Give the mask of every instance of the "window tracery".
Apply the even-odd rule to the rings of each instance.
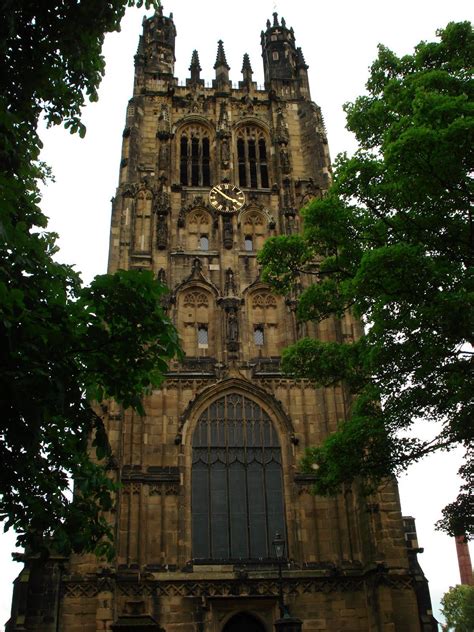
[[[244,241],[244,249],[247,251],[258,251],[263,245],[265,239],[266,227],[267,223],[262,213],[258,211],[249,211],[251,212],[246,212],[242,220],[242,229]]]
[[[252,329],[251,336],[251,344],[253,344],[254,350],[259,353],[262,352],[267,356],[278,355],[279,351],[278,330],[278,317],[277,300],[269,291],[260,291],[255,293],[251,297],[251,308],[250,321]]]
[[[210,325],[209,311],[210,303],[210,296],[206,291],[198,289],[193,289],[185,292],[180,298],[178,308],[178,312],[181,316],[179,328],[182,339],[182,346],[186,354],[192,357],[202,355],[205,351],[205,356],[209,347],[209,342],[211,338],[209,329]]]
[[[207,212],[201,209],[198,209],[191,212],[188,217],[187,224],[187,249],[192,250],[209,250],[211,243],[211,217]]]

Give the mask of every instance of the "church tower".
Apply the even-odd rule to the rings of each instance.
[[[232,84],[223,41],[218,42],[212,87],[205,86],[197,50],[193,52],[184,86],[174,76],[176,26],[161,9],[145,20],[135,60],[134,90],[127,108],[118,188],[113,201],[108,270],[147,269],[170,288],[165,306],[180,334],[185,360],[171,363],[165,385],[145,398],[143,418],[110,402],[106,411],[106,424],[114,457],[114,473],[120,485],[113,521],[117,558],[110,566],[88,555],[49,563],[47,573],[31,565],[17,581],[13,613],[8,629],[41,632],[157,631],[176,632],[270,632],[274,629],[316,632],[416,632],[434,630],[428,599],[419,597],[427,582],[415,562],[417,548],[407,549],[396,483],[390,480],[370,499],[364,498],[355,485],[332,499],[312,495],[313,477],[299,470],[305,447],[319,444],[342,420],[351,400],[344,387],[316,388],[308,381],[291,379],[280,372],[281,350],[305,334],[327,341],[356,339],[362,329],[349,315],[315,325],[297,322],[294,296],[276,297],[261,279],[256,255],[267,237],[300,231],[299,211],[311,198],[323,196],[330,183],[330,161],[324,123],[319,107],[311,101],[306,63],[291,28],[275,13],[261,34],[265,87],[257,88],[248,54],[243,55],[241,80]]]

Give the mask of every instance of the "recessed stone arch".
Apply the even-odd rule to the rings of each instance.
[[[212,166],[211,163],[211,147],[214,140],[214,131],[209,122],[199,117],[193,116],[180,122],[176,133],[176,137],[178,165],[177,166],[181,185],[186,186],[210,186]]]
[[[260,121],[247,120],[239,122],[234,131],[235,145],[235,162],[237,169],[239,185],[244,188],[261,189],[267,189],[270,185],[270,176],[269,172],[270,158],[269,147],[270,149],[269,134]]]
[[[143,186],[138,191],[135,195],[133,233],[133,251],[147,253],[151,251],[152,229],[152,215],[153,193],[151,190]]]
[[[272,542],[275,532],[286,533],[281,442],[273,420],[258,401],[240,392],[232,391],[222,394],[211,402],[199,415],[191,439],[192,464],[191,469],[192,557],[195,563],[219,560],[267,560],[274,557]]]
[[[215,355],[216,337],[215,324],[212,318],[212,313],[215,303],[215,297],[211,289],[204,284],[195,282],[182,286],[176,294],[176,309],[177,327],[180,335],[184,353],[190,357],[211,356]]]
[[[187,213],[185,221],[186,250],[196,250],[207,251],[213,248],[213,219],[211,213],[202,207],[195,207]]]
[[[222,628],[222,632],[239,632],[243,631],[248,632],[267,632],[267,628],[259,616],[251,612],[245,611],[231,614],[225,622]]]

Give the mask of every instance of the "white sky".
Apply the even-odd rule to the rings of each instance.
[[[171,0],[163,7],[167,16],[172,10],[177,29],[175,74],[182,83],[187,76],[192,50],[198,49],[204,80],[212,80],[218,39],[223,39],[231,78],[235,82],[241,80],[242,54],[249,53],[256,82],[263,84],[263,71],[260,46],[260,32],[275,8],[294,29],[298,47],[302,47],[308,65],[312,98],[321,106],[327,128],[332,158],[342,151],[353,151],[356,143],[346,130],[342,104],[355,98],[363,92],[369,66],[376,56],[376,47],[379,41],[399,54],[410,53],[420,40],[433,40],[436,29],[450,22],[473,18],[472,4],[467,0],[401,0],[389,2],[385,0],[334,0],[330,2],[303,0],[240,0],[229,2],[222,0]],[[127,101],[132,95],[134,58],[144,10],[129,9],[124,20],[121,33],[108,35],[104,50],[107,61],[106,75],[101,85],[99,103],[86,107],[83,118],[88,130],[84,140],[71,136],[59,128],[43,133],[44,149],[42,158],[53,167],[56,182],[48,187],[43,198],[43,210],[50,218],[50,229],[60,233],[61,261],[76,264],[86,282],[106,270],[110,213],[110,199],[115,193],[118,177],[122,134]],[[425,549],[420,561],[429,582],[436,617],[441,595],[459,580],[454,541],[433,529],[441,508],[455,497],[457,488],[456,472],[460,458],[460,453],[453,452],[444,455],[434,456],[412,467],[399,483],[403,514],[416,517],[419,544]],[[9,561],[14,539],[10,533],[0,537],[0,630],[9,616],[11,597],[11,583],[21,567]]]

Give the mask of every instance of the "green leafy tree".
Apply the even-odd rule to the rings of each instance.
[[[466,585],[458,585],[450,588],[448,592],[444,594],[441,600],[441,611],[446,620],[446,630],[454,630],[454,632],[472,632],[474,629],[474,586]]]
[[[400,58],[382,45],[371,69],[366,94],[345,107],[348,129],[355,134],[360,147],[352,158],[342,154],[336,161],[333,184],[325,198],[314,200],[303,210],[304,228],[302,235],[282,236],[267,240],[260,256],[265,278],[281,293],[294,292],[299,287],[297,314],[301,320],[319,321],[351,312],[363,322],[365,333],[355,342],[324,342],[306,337],[283,353],[283,368],[290,374],[311,379],[318,385],[346,384],[352,395],[350,416],[323,444],[310,449],[303,464],[316,475],[315,492],[332,495],[356,477],[364,479],[368,492],[385,477],[401,472],[412,463],[436,451],[464,445],[467,455],[460,471],[465,481],[456,500],[446,508],[440,526],[451,534],[473,533],[473,413],[472,382],[474,222],[472,213],[473,195],[474,108],[473,93],[474,38],[471,23],[451,23],[438,32],[439,42],[421,42],[412,54]],[[417,436],[412,426],[420,418],[434,422],[431,439]]]
[[[0,28],[0,286],[0,519],[18,532],[18,543],[39,551],[53,541],[63,551],[110,551],[110,531],[103,513],[111,508],[113,485],[106,467],[109,450],[99,406],[108,397],[143,414],[141,396],[147,388],[160,385],[169,360],[179,351],[177,333],[159,305],[166,289],[148,272],[130,271],[96,277],[90,287],[84,287],[72,267],[56,262],[56,235],[47,232],[47,220],[39,207],[38,182],[48,177],[48,168],[39,161],[41,145],[37,130],[40,115],[50,124],[63,124],[73,132],[86,133],[79,116],[86,99],[95,100],[105,65],[101,52],[105,32],[117,30],[127,6],[142,6],[142,1],[112,0],[50,2],[10,0],[3,2]],[[74,498],[70,493],[71,478],[76,482]],[[95,399],[94,411],[87,402]],[[96,448],[92,455],[89,442]]]

